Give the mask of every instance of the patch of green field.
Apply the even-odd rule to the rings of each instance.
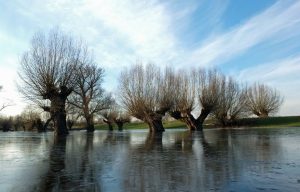
[[[140,122],[131,122],[133,123],[128,123],[124,124],[124,125],[123,129],[148,129],[148,125],[146,123]],[[185,124],[179,121],[175,121],[177,120],[173,121],[165,121],[163,122],[164,128],[168,129],[177,128],[184,128],[185,126]],[[95,129],[100,130],[108,130],[108,128],[107,124],[99,124],[95,126]],[[119,128],[115,125],[114,124],[114,129],[116,130]]]
[[[292,127],[300,127],[300,116],[287,116],[283,117],[276,117],[258,118],[249,118],[243,119],[241,120],[242,124],[242,125],[252,127]]]

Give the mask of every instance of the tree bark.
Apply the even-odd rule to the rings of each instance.
[[[52,117],[53,117],[55,133],[58,136],[64,136],[68,134],[68,131],[66,121],[66,116],[65,105],[66,97],[60,96],[58,96],[53,98],[52,97],[50,111]]]
[[[86,119],[87,127],[86,128],[87,132],[94,132],[95,131],[93,117],[92,115],[88,115],[87,117],[86,115]]]
[[[120,131],[124,130],[123,129],[124,122],[121,120],[116,120],[115,123],[117,124],[119,132]]]
[[[268,117],[268,113],[266,112],[261,112],[259,115],[260,118],[267,118]]]
[[[102,121],[108,125],[108,127],[109,131],[113,131],[113,126],[111,121],[109,120],[102,119],[104,120]]]
[[[198,131],[202,131],[203,129],[203,124],[205,120],[210,113],[212,111],[205,109],[201,109],[201,111],[200,116],[196,119],[197,123],[197,125],[196,130]]]
[[[49,118],[46,122],[43,127],[44,130],[46,131],[50,122],[54,119],[51,118],[53,117]]]
[[[203,127],[203,125],[204,119],[202,122],[202,118],[200,121],[199,119],[201,115],[200,115],[198,119],[195,119],[193,115],[191,113],[187,113],[183,115],[181,112],[177,111],[173,112],[171,112],[170,115],[174,118],[185,123],[187,127],[190,131],[196,131],[194,130],[201,131],[202,131]]]
[[[162,123],[162,115],[158,114],[153,114],[146,117],[146,118],[145,122],[148,124],[150,132],[156,133],[160,133],[165,131],[165,130]]]

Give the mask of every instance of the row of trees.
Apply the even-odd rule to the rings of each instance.
[[[241,84],[232,78],[224,75],[216,70],[195,69],[190,71],[182,70],[175,71],[167,66],[163,71],[158,67],[152,64],[145,65],[138,64],[122,71],[120,78],[120,95],[123,105],[129,114],[147,123],[151,132],[163,132],[162,117],[167,113],[177,120],[183,121],[190,130],[202,130],[204,120],[210,115],[216,119],[222,126],[232,125],[238,118],[246,116],[252,113],[260,117],[265,117],[277,111],[283,100],[277,91],[265,85],[257,83],[249,87]],[[195,115],[199,111],[199,115]]]
[[[206,70],[200,69],[189,71],[176,71],[169,67],[162,70],[158,67],[150,64],[145,66],[141,64],[135,65],[122,71],[119,84],[119,97],[123,107],[129,115],[114,112],[113,107],[116,103],[110,94],[106,93],[102,87],[104,70],[97,66],[86,45],[81,41],[64,34],[57,30],[53,30],[47,35],[39,33],[33,37],[31,47],[22,57],[21,64],[19,89],[27,99],[35,103],[42,109],[50,114],[46,126],[50,121],[54,121],[54,128],[57,135],[64,135],[68,134],[66,118],[68,111],[78,117],[83,117],[86,121],[87,131],[94,132],[94,116],[100,114],[109,126],[114,122],[121,128],[124,122],[128,121],[128,115],[135,117],[147,123],[151,132],[160,132],[165,131],[161,120],[167,112],[174,118],[185,122],[189,130],[202,130],[203,123],[209,114],[214,116],[222,125],[226,125],[250,111],[259,116],[268,116],[268,114],[277,110],[283,101],[277,91],[264,85],[256,84],[248,88],[241,85],[231,78],[226,76],[215,70]],[[199,115],[195,115],[195,111],[200,111]]]

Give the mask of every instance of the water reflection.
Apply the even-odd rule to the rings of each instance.
[[[0,171],[4,174],[0,175],[0,191],[7,191],[241,191],[274,190],[295,191],[299,186],[300,156],[297,152],[299,148],[297,142],[300,137],[300,129],[280,129],[260,130],[208,130],[203,133],[196,133],[179,130],[168,131],[162,134],[153,134],[141,131],[107,132],[101,131],[90,134],[83,132],[73,132],[66,138],[55,139],[49,134],[40,135],[35,133],[31,135],[23,135],[26,133],[18,133],[1,135],[0,140]],[[17,183],[12,178],[16,175],[27,175],[31,178]]]
[[[49,169],[45,177],[42,181],[41,187],[40,190],[43,191],[52,191],[57,190],[60,188],[66,189],[68,188],[67,184],[68,180],[65,175],[61,174],[62,171],[65,167],[65,161],[66,143],[66,139],[65,137],[63,138],[55,138],[54,141],[49,157]]]

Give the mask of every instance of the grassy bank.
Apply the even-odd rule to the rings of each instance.
[[[134,122],[132,123],[128,123],[124,124],[124,129],[148,129],[148,125],[146,123],[138,122]],[[179,128],[184,128],[185,126],[185,124],[179,121],[166,121],[162,123],[166,129]],[[107,124],[100,124],[95,126],[95,128],[99,130],[107,130],[108,128]],[[114,129],[116,130],[119,128],[115,125],[114,124]]]
[[[300,116],[286,116],[282,117],[277,117],[259,118],[246,118],[241,120],[241,124],[242,126],[253,127],[300,127]]]
[[[279,127],[300,127],[300,116],[287,116],[283,117],[279,117],[257,118],[247,118],[240,120],[239,125],[245,127],[262,127],[266,128],[270,127],[274,128]],[[163,124],[166,129],[179,128],[184,128],[186,127],[184,123],[174,120],[176,121],[167,121],[163,122]],[[135,122],[131,123],[127,123],[124,125],[124,129],[148,129],[148,128],[147,124],[140,122]],[[213,124],[215,123],[212,120],[208,120],[204,126],[204,128],[207,128],[220,127]],[[107,130],[108,126],[105,124],[97,124],[95,128],[99,130]],[[117,126],[114,125],[114,129],[117,130]]]

